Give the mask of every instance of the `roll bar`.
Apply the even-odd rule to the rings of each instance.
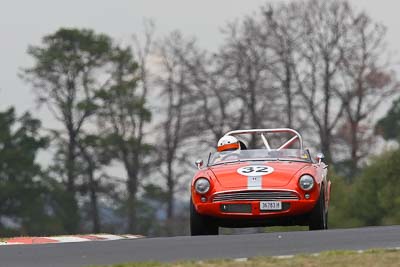
[[[284,149],[288,147],[292,144],[297,141],[300,145],[300,149],[303,150],[303,141],[301,135],[295,130],[288,128],[274,128],[272,129],[261,129],[241,130],[237,130],[231,131],[225,134],[225,136],[228,135],[235,136],[233,135],[248,134],[260,134],[264,144],[267,150],[271,150],[271,148],[266,137],[263,133],[290,133],[295,135],[292,137],[283,144],[277,149],[278,151],[282,149]]]

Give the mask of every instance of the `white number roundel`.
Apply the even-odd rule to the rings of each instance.
[[[274,170],[273,168],[269,166],[255,165],[250,165],[248,166],[242,167],[238,169],[237,170],[238,173],[245,176],[260,176],[269,174],[273,172]]]

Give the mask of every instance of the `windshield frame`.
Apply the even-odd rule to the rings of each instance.
[[[299,149],[289,149],[292,150],[296,150],[301,151],[299,152],[307,155],[307,157],[306,158],[294,157],[284,157],[286,156],[280,157],[263,157],[245,158],[241,158],[230,160],[226,160],[218,162],[210,162],[213,160],[213,156],[217,154],[220,154],[222,152],[213,152],[215,153],[210,152],[209,155],[208,159],[207,164],[208,167],[226,164],[236,163],[239,162],[260,161],[272,161],[277,162],[275,161],[296,162],[313,163],[310,153],[308,149],[303,150]],[[269,151],[265,149],[253,149],[251,150],[240,150],[243,151],[249,152],[254,151],[276,152],[275,151],[279,152],[288,151],[285,149],[281,150],[277,151],[278,150],[273,150]],[[230,154],[226,154],[228,155],[232,154],[232,151]]]

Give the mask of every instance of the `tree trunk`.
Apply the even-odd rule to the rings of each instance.
[[[173,175],[172,164],[172,160],[168,160],[167,165],[167,216],[167,232],[168,236],[173,234],[173,230],[174,208],[174,191],[175,183]]]
[[[357,172],[357,168],[358,162],[359,159],[357,154],[358,154],[359,145],[357,136],[358,124],[359,123],[353,122],[351,124],[351,156],[350,169],[349,182],[351,182],[353,177],[354,177]]]
[[[287,108],[286,112],[287,116],[287,126],[288,128],[292,128],[292,100],[291,83],[291,72],[289,64],[290,63],[286,63],[285,66],[285,80],[284,85],[286,100],[287,104]]]
[[[100,233],[101,229],[101,227],[98,209],[98,205],[97,188],[96,183],[94,179],[94,169],[92,165],[93,164],[89,164],[88,171],[89,183],[90,199],[90,203],[92,222],[92,229],[93,233]]]
[[[250,97],[250,101],[249,105],[250,113],[250,127],[251,129],[255,129],[259,128],[259,123],[257,114],[257,110],[256,104],[257,104],[255,88],[253,85],[253,83],[251,83],[250,87],[249,85]],[[251,135],[250,146],[250,148],[254,149],[257,145],[258,136],[256,135]]]
[[[326,133],[323,131],[321,136],[320,136],[322,151],[324,154],[325,158],[325,162],[328,164],[332,163],[331,146],[330,133]],[[326,132],[326,129],[325,130]]]
[[[66,220],[64,223],[65,230],[70,234],[76,234],[78,231],[80,216],[79,217],[78,204],[75,195],[76,191],[75,186],[75,172],[76,150],[77,146],[74,133],[69,133],[69,140],[68,147],[66,164],[67,174],[67,191],[69,195],[69,200],[70,204],[67,211]]]
[[[128,180],[127,179],[128,199],[127,207],[128,209],[127,213],[128,215],[128,229],[129,233],[133,234],[137,234],[138,230],[137,204],[138,179],[137,174],[137,169],[128,163],[124,166],[127,170]]]
[[[69,139],[67,155],[67,160],[66,164],[67,170],[67,190],[72,193],[75,193],[75,169],[76,149],[76,142],[75,137],[73,133],[69,133]]]
[[[323,129],[322,133],[323,135],[321,139],[322,146],[323,152],[325,155],[325,159],[328,164],[332,162],[331,147],[331,136],[329,116],[331,100],[331,87],[330,82],[331,84],[331,79],[330,66],[329,68],[330,61],[329,57],[325,55],[324,58],[325,65],[324,82],[324,97],[323,102],[324,100],[323,121]]]

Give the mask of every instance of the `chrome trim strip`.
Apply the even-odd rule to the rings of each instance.
[[[276,192],[280,192],[282,191],[295,193],[295,194],[299,195],[298,191],[294,190],[286,189],[270,189],[256,190],[240,189],[237,189],[233,190],[229,190],[219,191],[215,193],[212,195],[210,196],[212,197],[216,194],[224,193],[245,192],[249,191],[254,192],[272,192],[270,191]]]

